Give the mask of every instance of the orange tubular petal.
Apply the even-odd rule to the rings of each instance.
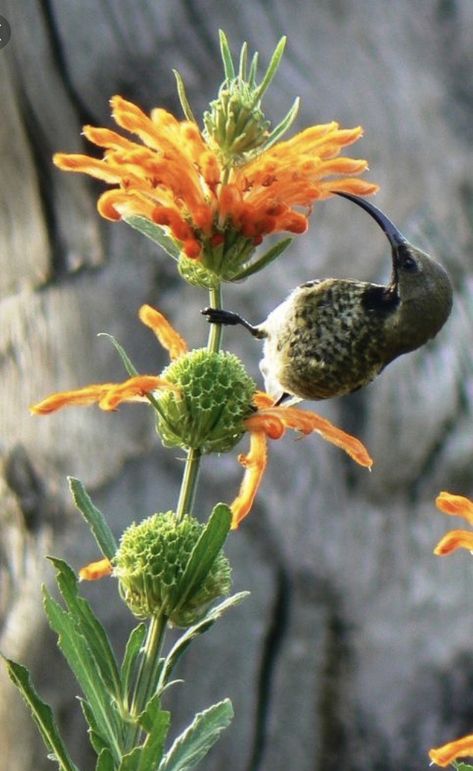
[[[473,501],[466,497],[452,494],[443,490],[436,499],[436,505],[442,512],[454,516],[461,516],[473,525]]]
[[[85,173],[107,183],[113,184],[117,184],[121,181],[122,175],[116,171],[111,170],[105,161],[93,158],[85,155],[57,153],[53,157],[53,161],[56,166],[62,170]]]
[[[30,407],[30,413],[37,415],[48,414],[68,406],[82,405],[86,406],[92,404],[101,400],[116,384],[108,383],[109,384],[92,385],[76,390],[55,393],[45,399],[37,404]]]
[[[269,414],[264,414],[261,412],[245,420],[245,426],[248,431],[253,432],[264,432],[266,436],[274,440],[280,439],[285,434],[285,428],[282,420],[277,415]]]
[[[233,515],[231,528],[236,530],[242,520],[247,516],[251,509],[253,502],[262,480],[267,463],[267,442],[265,433],[262,431],[256,431],[251,433],[250,442],[250,452],[246,455],[240,454],[238,459],[245,470],[239,493],[231,505]]]
[[[142,323],[153,331],[163,348],[168,351],[171,360],[176,359],[188,351],[187,343],[171,325],[167,319],[160,312],[148,305],[143,305],[139,311],[139,317]]]
[[[327,419],[312,412],[303,410],[293,407],[274,407],[262,410],[258,413],[263,416],[270,416],[279,418],[286,427],[300,431],[305,434],[313,432],[319,433],[324,439],[344,450],[351,458],[364,467],[371,468],[373,461],[363,444],[359,440],[335,426]]]
[[[113,569],[112,565],[108,558],[103,559],[90,563],[79,570],[79,580],[83,580],[94,581],[110,575]]]
[[[438,543],[434,550],[434,554],[438,556],[446,556],[461,548],[473,551],[473,532],[461,530],[454,530],[447,533]]]
[[[139,375],[131,378],[120,384],[112,385],[99,401],[99,407],[105,411],[111,411],[116,409],[118,405],[125,401],[133,401],[160,388],[168,388],[180,393],[180,390],[178,387],[169,383],[161,377],[148,375]]]
[[[460,757],[466,757],[473,756],[473,735],[468,735],[439,747],[431,749],[429,752],[429,756],[432,762],[441,767],[445,767],[449,765],[455,760]]]

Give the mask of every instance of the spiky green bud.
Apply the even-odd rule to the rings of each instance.
[[[245,431],[244,420],[253,413],[252,398],[255,392],[255,385],[236,356],[227,352],[212,353],[205,349],[196,349],[172,362],[161,374],[165,380],[180,387],[180,392],[165,391],[158,396],[159,410],[157,429],[165,446],[199,449],[202,453],[224,452],[233,448]]]
[[[155,514],[139,523],[130,525],[122,535],[119,548],[114,559],[114,575],[118,578],[121,596],[134,615],[143,619],[162,613],[176,626],[186,627],[196,622],[204,613],[210,603],[219,596],[228,594],[231,586],[231,567],[223,552],[219,553],[201,586],[181,603],[178,590],[180,580],[204,525],[188,514],[178,522],[173,511],[163,513]]]

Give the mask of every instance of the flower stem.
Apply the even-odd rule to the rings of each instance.
[[[176,510],[176,518],[178,522],[182,519],[185,514],[192,510],[200,467],[201,453],[199,449],[189,448],[187,454],[180,492]],[[215,353],[219,351],[221,340],[221,325],[212,324],[210,327],[207,348],[211,352]],[[221,291],[220,287],[209,289],[209,301],[212,308],[221,308]]]
[[[152,617],[149,625],[146,640],[141,655],[140,665],[135,684],[130,711],[131,715],[136,718],[144,709],[158,682],[159,677],[160,653],[166,629],[166,617],[162,613]],[[129,747],[134,747],[141,730],[139,726],[134,725],[133,735],[129,737]]]
[[[180,492],[176,510],[176,518],[178,522],[192,509],[197,483],[200,467],[201,453],[199,449],[190,448],[187,452],[186,462],[182,479]]]
[[[222,326],[219,324],[211,324],[209,333],[207,349],[211,352],[218,352],[220,348],[222,333]],[[222,296],[220,284],[218,287],[209,289],[209,297],[210,307],[215,308],[221,308],[222,302]]]

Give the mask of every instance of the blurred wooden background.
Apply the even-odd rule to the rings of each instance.
[[[383,186],[376,200],[413,241],[435,252],[449,270],[455,286],[455,307],[450,320],[435,342],[391,365],[379,380],[358,394],[315,406],[319,411],[364,440],[376,460],[371,475],[315,436],[296,442],[290,435],[272,445],[269,469],[254,512],[229,542],[236,589],[249,588],[252,596],[191,649],[179,673],[187,682],[170,693],[176,732],[195,711],[229,695],[237,713],[231,728],[203,765],[208,771],[315,771],[419,771],[428,767],[427,748],[473,730],[473,659],[472,562],[466,552],[444,560],[431,556],[434,543],[452,525],[433,509],[439,489],[472,494],[473,406],[472,326],[473,120],[473,5],[470,0],[309,0],[295,5],[289,0],[139,0],[10,0],[2,11],[12,26],[11,42],[0,53],[1,134],[0,337],[1,650],[32,666],[39,692],[55,706],[76,762],[84,769],[93,768],[75,690],[41,614],[40,583],[52,581],[45,553],[67,557],[76,568],[96,555],[94,545],[68,498],[65,475],[81,477],[118,534],[132,520],[174,506],[181,467],[174,452],[162,448],[144,407],[124,407],[115,415],[77,408],[44,419],[29,417],[27,405],[52,391],[122,377],[121,366],[109,342],[96,333],[108,330],[126,346],[142,371],[159,371],[166,359],[135,314],[144,301],[159,306],[196,347],[208,333],[198,309],[206,304],[205,292],[181,285],[172,261],[125,225],[100,222],[94,206],[100,187],[83,177],[59,172],[51,164],[53,151],[81,151],[81,124],[110,125],[108,99],[117,92],[148,110],[157,104],[178,111],[172,67],[182,72],[196,114],[213,98],[221,78],[217,30],[224,28],[235,52],[246,39],[265,64],[280,36],[288,34],[287,52],[264,108],[276,123],[298,94],[303,98],[298,127],[336,119],[348,127],[363,123],[365,136],[352,154],[370,159],[370,178]],[[271,270],[225,291],[226,305],[257,322],[296,284],[314,277],[334,276],[386,281],[390,273],[387,243],[362,211],[334,199],[314,207],[311,228]],[[23,704],[1,671],[0,723],[1,764],[10,771],[40,771],[51,767]],[[242,476],[234,454],[205,461],[197,509],[204,514],[217,499],[231,500]],[[113,580],[85,588],[121,647],[133,619],[116,599]],[[241,355],[258,378],[259,345],[236,330],[227,331],[224,344]]]

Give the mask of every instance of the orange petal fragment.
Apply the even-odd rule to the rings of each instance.
[[[105,411],[110,411],[115,409],[121,403],[125,401],[131,401],[139,399],[160,388],[168,388],[180,393],[180,389],[159,376],[144,375],[140,375],[131,378],[120,384],[116,384],[111,387],[99,401],[99,407]]]
[[[356,438],[335,426],[327,419],[320,416],[315,413],[294,407],[273,407],[260,410],[259,415],[278,417],[283,424],[289,428],[308,434],[314,432],[318,433],[327,441],[343,449],[351,458],[364,467],[371,468],[373,461],[363,444]]]
[[[33,414],[43,415],[56,411],[66,406],[85,405],[89,405],[99,401],[104,397],[109,390],[116,385],[112,383],[87,386],[76,390],[54,393],[39,403],[30,407],[30,412]]]
[[[285,434],[285,428],[281,419],[277,416],[271,414],[267,414],[260,411],[260,412],[245,420],[245,426],[248,431],[253,432],[263,432],[268,437],[274,440],[280,439]]]
[[[240,454],[238,459],[245,470],[239,493],[231,505],[233,516],[231,528],[236,529],[242,520],[247,516],[251,509],[253,502],[262,480],[267,463],[267,442],[265,433],[261,431],[256,431],[251,433],[250,442],[250,450],[248,454]]]
[[[444,513],[455,516],[460,516],[466,519],[469,523],[473,525],[473,501],[466,497],[452,494],[443,490],[436,499],[436,506]]]
[[[434,550],[434,554],[438,556],[445,556],[450,554],[460,548],[463,548],[473,552],[473,532],[462,530],[452,530],[445,535],[438,543]]]
[[[54,393],[39,403],[30,407],[30,413],[39,415],[48,414],[67,406],[87,406],[97,402],[100,408],[106,411],[113,410],[123,401],[135,400],[159,388],[169,388],[179,391],[177,387],[169,383],[163,377],[147,375],[141,375],[130,378],[122,383],[109,383],[87,386],[76,390]]]
[[[84,580],[93,581],[98,580],[111,574],[113,569],[111,562],[107,557],[103,559],[90,563],[79,570],[79,580]]]
[[[432,762],[441,767],[445,767],[451,764],[456,759],[460,757],[466,757],[473,756],[473,735],[468,735],[461,738],[429,751],[429,756]]]
[[[256,391],[253,397],[253,403],[258,409],[262,409],[273,406],[275,401],[275,397],[263,391]]]
[[[143,305],[139,311],[139,317],[142,322],[153,331],[161,345],[168,351],[171,360],[176,359],[187,352],[188,347],[186,342],[172,326],[162,313],[148,305]]]

